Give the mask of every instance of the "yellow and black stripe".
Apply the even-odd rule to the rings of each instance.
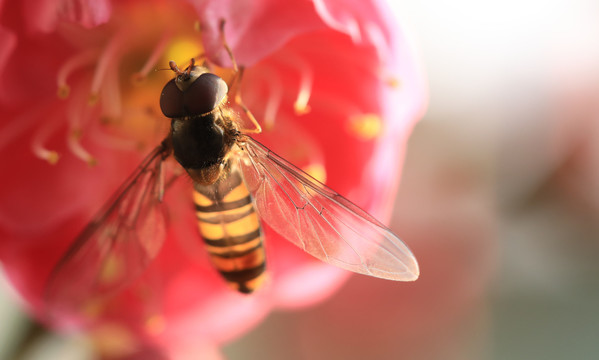
[[[211,185],[194,184],[194,199],[199,228],[204,240],[212,262],[232,288],[243,293],[251,293],[261,285],[265,278],[265,253],[259,219],[253,205],[251,196],[237,169],[232,169],[229,173]]]

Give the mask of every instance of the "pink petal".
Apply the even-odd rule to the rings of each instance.
[[[17,38],[16,34],[10,31],[3,27],[0,27],[0,74],[4,69],[8,60],[16,47],[17,42]]]
[[[388,201],[385,204],[385,199],[394,199],[403,166],[403,160],[408,139],[413,127],[424,114],[428,103],[428,90],[425,76],[418,60],[415,47],[409,42],[402,29],[396,29],[389,44],[390,54],[396,55],[388,58],[388,66],[390,74],[400,83],[397,88],[387,87],[380,93],[383,117],[390,120],[385,123],[387,130],[384,138],[378,142],[371,160],[366,167],[365,172],[372,174],[363,185],[367,188],[372,190],[363,205],[373,215],[381,220],[385,220],[391,212],[393,203]],[[399,171],[392,175],[388,175],[386,164],[397,164]]]
[[[324,22],[331,28],[349,35],[355,43],[369,42],[368,26],[372,24],[383,24],[381,13],[378,8],[380,1],[358,0],[347,1],[325,0],[313,0],[317,12]],[[384,37],[389,36],[388,31],[380,29],[385,32]]]
[[[207,53],[214,59],[223,64],[230,64],[225,54],[222,50],[222,43],[217,35],[219,23],[222,18],[226,21],[225,33],[228,42],[232,48],[239,63],[248,66],[253,64],[267,56],[297,34],[309,32],[325,28],[324,24],[315,12],[312,4],[307,1],[245,0],[206,1],[190,0],[198,12],[204,33],[203,38]]]
[[[54,31],[59,21],[66,21],[76,23],[86,28],[92,28],[108,21],[111,14],[111,4],[109,0],[23,0],[22,5],[23,19],[25,20],[28,30],[33,33],[37,32],[46,33]]]
[[[15,7],[20,5],[21,14],[20,16],[24,21],[26,28],[29,33],[38,33],[36,32],[47,33],[52,31],[55,29],[57,20],[57,13],[56,9],[58,4],[58,0],[25,0],[18,4],[13,1]]]
[[[295,309],[310,306],[318,303],[328,298],[333,294],[338,291],[348,278],[352,276],[351,273],[324,263],[304,253],[299,249],[287,242],[279,242],[278,246],[284,245],[290,248],[283,252],[279,251],[278,255],[272,257],[273,274],[277,276],[274,281],[272,300],[279,308],[286,309]],[[277,259],[283,260],[289,264],[290,261],[292,266],[288,266],[287,270],[281,269]],[[295,261],[291,261],[295,258],[299,259]]]
[[[108,0],[62,0],[62,1],[58,8],[59,19],[77,23],[86,28],[95,27],[108,21],[111,14],[111,2]]]

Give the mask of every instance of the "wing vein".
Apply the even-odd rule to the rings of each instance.
[[[304,172],[249,136],[245,136],[239,155],[240,162],[245,180],[255,201],[260,218],[281,235],[310,254],[326,262],[351,271],[382,278],[409,281],[418,278],[418,264],[407,246],[384,225],[353,203]]]
[[[157,188],[159,181],[158,176],[163,162],[170,154],[171,148],[168,138],[147,155],[141,163],[102,207],[74,241],[54,267],[44,290],[44,299],[46,310],[54,313],[66,310],[70,311],[81,309],[88,300],[112,294],[142,273],[150,260],[154,258],[166,235],[166,225],[159,192]]]
[[[296,192],[305,202],[304,206],[301,208],[307,215],[308,209],[306,209],[306,205],[310,205],[321,218],[322,214],[323,207],[319,210],[313,205],[309,198],[306,197],[293,182],[289,178],[286,173],[281,172],[280,169],[276,168],[277,171],[283,176]],[[322,242],[322,239],[317,235],[319,234],[316,230],[314,222],[310,221],[306,222],[311,226],[314,231],[314,233],[317,237],[316,238],[328,262],[330,259],[329,253],[326,248]],[[335,230],[330,224],[329,222],[329,226]],[[302,241],[305,249],[305,246],[303,239]],[[304,188],[305,190],[305,185],[301,184]],[[310,193],[306,190],[306,194]]]

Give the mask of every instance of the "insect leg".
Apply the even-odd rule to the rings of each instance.
[[[244,103],[241,97],[240,92],[240,86],[243,75],[244,69],[243,67],[239,67],[231,50],[227,42],[225,37],[224,30],[225,21],[223,18],[220,22],[219,30],[223,46],[229,56],[231,62],[233,67],[234,73],[230,86],[231,90],[234,86],[237,86],[235,93],[234,100],[237,105],[241,107],[241,108],[252,123],[255,127],[252,129],[244,129],[240,132],[247,133],[261,133],[262,129],[260,125],[254,116]]]
[[[258,134],[262,132],[262,128],[252,113],[243,102],[239,90],[235,94],[234,100],[238,106],[240,106],[246,115],[250,120],[255,127],[252,129],[243,129],[242,132],[245,133],[253,133]],[[241,77],[242,79],[244,68],[240,68],[238,75],[239,83],[241,83]]]

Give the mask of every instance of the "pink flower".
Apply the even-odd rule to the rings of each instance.
[[[0,194],[0,258],[9,277],[33,314],[57,327],[68,327],[72,319],[84,317],[101,350],[121,355],[158,350],[175,359],[199,353],[217,355],[216,347],[241,335],[260,322],[272,309],[306,306],[322,300],[339,288],[350,274],[311,258],[266,228],[271,285],[250,297],[231,292],[209,264],[197,231],[190,197],[191,181],[179,180],[169,190],[165,199],[169,209],[168,237],[157,258],[140,278],[115,297],[60,319],[44,319],[41,297],[51,269],[81,229],[148,152],[168,133],[169,121],[161,115],[157,100],[163,85],[173,73],[152,71],[173,59],[182,64],[202,52],[202,44],[209,59],[224,66],[230,65],[217,35],[218,20],[226,19],[226,35],[238,62],[247,67],[242,88],[244,99],[266,130],[257,138],[282,156],[319,178],[379,218],[389,216],[408,133],[424,109],[423,81],[405,38],[378,2],[356,1],[339,5],[331,1],[152,1],[45,1],[40,4],[5,2],[0,25],[0,98],[3,122],[0,129],[0,159],[5,168]],[[194,23],[199,17],[202,33],[194,32]]]

